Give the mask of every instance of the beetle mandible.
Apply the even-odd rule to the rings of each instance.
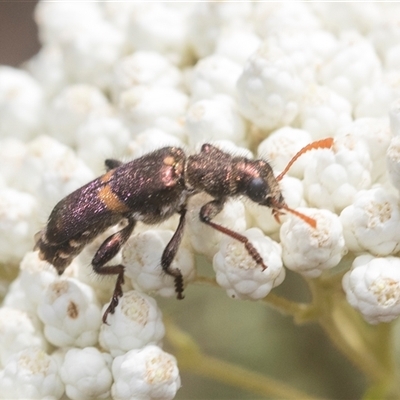
[[[267,268],[258,252],[244,235],[211,221],[222,210],[228,198],[244,195],[257,204],[271,208],[277,220],[283,210],[290,211],[315,227],[314,220],[289,208],[285,202],[279,186],[279,181],[298,157],[306,151],[316,148],[330,148],[334,139],[328,138],[310,144],[298,152],[279,176],[275,177],[270,163],[260,159],[252,160],[244,157],[234,156],[222,151],[210,144],[204,144],[199,154],[187,156],[181,148],[173,147],[165,147],[127,163],[111,159],[105,161],[107,172],[103,175],[71,193],[59,202],[50,214],[46,227],[37,234],[35,249],[39,250],[39,258],[52,264],[60,275],[85,246],[110,227],[126,219],[127,223],[122,229],[108,237],[99,248],[92,259],[92,266],[95,272],[101,275],[117,275],[116,285],[109,305],[103,316],[104,323],[109,313],[113,313],[122,294],[122,286],[124,282],[124,265],[106,265],[120,250],[132,233],[138,220],[148,224],[157,224],[178,213],[180,217],[177,229],[162,254],[161,265],[164,272],[174,278],[177,298],[182,300],[184,284],[181,272],[178,268],[171,268],[171,264],[178,250],[184,230],[188,199],[197,193],[206,192],[214,198],[200,208],[199,218],[202,222],[219,231],[243,243],[249,254],[263,269]]]

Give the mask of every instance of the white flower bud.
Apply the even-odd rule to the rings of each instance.
[[[157,128],[180,138],[184,138],[183,120],[188,104],[188,97],[182,92],[170,87],[138,85],[121,93],[119,98],[118,107],[122,117],[133,134],[137,134],[146,129],[151,128]]]
[[[115,116],[96,116],[91,116],[79,126],[76,133],[77,143],[77,155],[94,171],[99,175],[105,172],[104,160],[108,158],[119,158],[125,153],[130,137],[130,132],[120,119]]]
[[[399,98],[400,94],[399,84],[400,76],[400,71],[397,69],[383,71],[383,75],[381,79],[375,82],[370,86],[365,86],[360,92],[359,99],[354,108],[353,114],[355,118],[369,117],[370,118],[374,117],[377,118],[387,117],[388,111],[392,102]]]
[[[18,178],[21,174],[21,168],[27,156],[27,148],[26,144],[22,140],[9,137],[0,140],[0,175],[5,184],[13,186]],[[21,190],[26,191],[25,187]]]
[[[390,125],[391,131],[394,136],[400,136],[400,98],[392,103],[391,103],[389,111]]]
[[[21,188],[27,190],[38,198],[39,203],[46,209],[52,207],[55,203],[81,186],[94,178],[94,174],[76,154],[67,146],[48,136],[39,136],[27,145],[27,153],[19,177],[16,178],[15,185]]]
[[[175,65],[185,65],[189,59],[188,25],[186,12],[182,9],[171,7],[168,3],[142,2],[134,12],[130,13],[130,17],[128,25],[127,39],[132,48],[136,50],[146,50],[155,51],[162,54],[170,60]]]
[[[337,129],[344,125],[349,124],[352,120],[352,108],[349,101],[332,90],[325,86],[319,86],[315,84],[311,84],[307,88],[302,102],[300,106],[298,120],[301,128],[309,132],[314,140],[316,140],[335,135]]]
[[[188,85],[192,102],[204,99],[208,99],[218,94],[224,94],[233,98],[236,96],[236,83],[242,71],[241,66],[235,62],[221,55],[214,54],[200,60],[189,73]]]
[[[207,56],[213,53],[215,49],[217,40],[219,39],[223,29],[231,27],[237,28],[241,30],[246,29],[252,29],[253,21],[252,14],[253,8],[253,4],[248,2],[228,2],[224,3],[214,2],[196,2],[191,11],[191,16],[189,20],[189,33],[190,43],[193,48],[195,53],[199,59]]]
[[[398,45],[400,41],[400,30],[397,4],[393,4],[392,7],[382,8],[381,11],[382,15],[382,19],[379,23],[375,25],[369,34],[368,37],[369,40],[373,45],[381,59],[384,59],[388,51],[393,47]]]
[[[245,66],[244,70],[237,83],[239,108],[243,115],[260,128],[268,130],[272,130],[291,123],[297,115],[299,110],[299,106],[304,93],[304,85],[298,74],[294,61],[287,56],[276,46],[264,43],[248,61]]]
[[[65,385],[66,395],[72,400],[109,399],[112,382],[111,368],[112,358],[109,353],[101,353],[97,348],[91,347],[87,347],[83,349],[72,348],[66,352],[64,359],[60,368],[60,377]]]
[[[383,322],[389,322],[400,316],[400,259],[397,257],[375,258],[371,255],[363,255],[356,258],[350,271],[345,274],[342,282],[346,297],[350,305],[360,312],[365,320],[371,324],[377,324]]]
[[[44,333],[49,342],[57,346],[75,346],[84,347],[94,345],[97,341],[98,334],[101,322],[101,313],[100,306],[91,287],[73,278],[60,279],[60,278],[49,285],[46,290],[39,304],[37,312],[39,317],[44,324]]]
[[[198,143],[207,143],[214,140],[230,140],[240,145],[244,140],[246,132],[246,122],[237,111],[233,99],[224,95],[220,95],[210,99],[206,99],[195,102],[188,110],[186,116],[186,126],[189,144],[192,148]]]
[[[261,39],[254,33],[250,30],[243,29],[243,27],[233,26],[227,26],[221,30],[220,34],[217,38],[215,48],[215,54],[218,54],[228,58],[233,61],[241,65],[244,65],[251,55],[257,50],[261,43]]]
[[[0,363],[2,366],[6,365],[10,356],[17,353],[22,350],[36,347],[47,351],[48,344],[39,328],[40,324],[35,315],[21,310],[5,306],[0,308]]]
[[[44,94],[42,88],[27,72],[6,66],[0,66],[0,137],[12,136],[16,138],[26,139],[38,134],[43,124],[44,102]]]
[[[37,307],[46,288],[57,279],[57,273],[54,267],[46,261],[41,261],[38,256],[38,252],[30,252],[26,253],[20,264],[20,272],[18,278],[13,282],[18,284],[18,290],[19,294],[10,290],[4,300],[4,305],[11,306],[17,306],[14,304],[18,304],[18,308],[24,307],[22,309],[30,312],[36,314]],[[22,304],[14,303],[18,301],[18,297],[24,300]]]
[[[215,255],[213,259],[213,267],[216,273],[216,277],[218,284],[224,288],[229,296],[233,298],[240,299],[257,300],[265,297],[275,287],[282,283],[286,274],[283,268],[281,256],[282,253],[281,246],[265,235],[257,228],[252,228],[243,233],[259,253],[267,267],[265,270],[255,261],[245,248],[244,244],[237,240],[230,237],[225,238],[220,244],[219,250]]]
[[[293,63],[301,79],[307,84],[315,84],[319,68],[337,52],[338,40],[331,34],[320,29],[302,30],[291,28],[286,29],[277,29],[266,36],[264,43],[268,43],[268,45],[278,47]]]
[[[182,72],[176,67],[165,57],[161,54],[153,51],[137,51],[132,54],[119,60],[115,65],[114,70],[111,90],[114,101],[118,101],[120,93],[133,87],[139,85],[148,85],[172,87],[179,89],[181,88],[183,79]]]
[[[163,252],[173,235],[173,231],[156,229],[151,229],[131,236],[122,251],[123,264],[125,267],[125,276],[130,278],[135,289],[149,293],[155,292],[157,294],[166,297],[176,296],[174,278],[163,272],[160,265]],[[185,285],[194,279],[196,273],[194,260],[194,256],[187,243],[183,241],[180,246],[176,255],[171,265],[171,269],[179,269],[182,274]]]
[[[308,3],[312,9],[318,16],[325,27],[336,34],[350,30],[357,30],[364,34],[368,33],[372,29],[379,24],[383,16],[382,8],[376,3],[369,2],[363,3],[354,2],[338,3],[336,4],[328,2],[311,2],[313,3]]]
[[[262,38],[267,38],[276,32],[290,29],[299,32],[312,32],[320,28],[320,22],[310,9],[306,3],[296,1],[291,3],[281,2],[277,3],[271,2],[261,2],[255,3],[254,12],[256,31]]]
[[[107,317],[107,324],[102,324],[100,331],[99,340],[100,345],[109,352],[113,357],[121,355],[130,350],[140,348],[150,344],[159,345],[165,333],[164,326],[162,320],[162,314],[153,298],[137,291],[130,291],[124,293],[120,299],[118,306],[113,314],[109,313]],[[104,312],[108,304],[103,309]]]
[[[371,171],[372,165],[367,145],[355,135],[347,135],[336,138],[332,149],[322,149],[312,152],[312,157],[305,169],[304,176],[305,197],[309,205],[318,208],[326,208],[332,211],[340,212],[344,208],[352,203],[358,191],[369,188],[371,184]]]
[[[13,355],[5,366],[4,370],[0,371],[0,385],[1,389],[0,398],[3,399],[57,400],[61,398],[64,392],[64,386],[59,376],[57,363],[53,357],[45,353],[42,349],[35,347],[31,347]]]
[[[89,2],[85,2],[81,4],[72,2],[53,2],[39,1],[35,11],[35,20],[38,26],[40,40],[42,44],[50,44],[59,43],[63,38],[67,37],[83,27],[98,23],[102,20],[101,10],[98,3]]]
[[[94,85],[101,89],[106,89],[110,86],[112,79],[112,70],[115,64],[124,52],[125,38],[120,31],[107,21],[100,21],[93,23],[78,27],[60,40],[60,46],[63,53],[63,62],[66,74],[70,81]]]
[[[46,45],[41,48],[38,53],[28,60],[24,65],[24,67],[41,85],[47,98],[50,98],[57,94],[63,87],[67,85],[67,79],[63,62],[63,55],[61,51],[60,46],[56,44]]]
[[[120,400],[128,400],[132,399],[145,400],[172,400],[175,396],[177,391],[181,385],[178,367],[175,357],[165,352],[160,348],[150,344],[142,349],[132,350],[125,354],[115,358],[112,367],[114,382],[112,389],[112,393],[113,399]]]
[[[400,135],[396,135],[391,139],[390,144],[387,150],[386,159],[387,171],[391,182],[396,189],[400,191]]]
[[[320,80],[325,84],[345,98],[354,105],[358,102],[362,89],[381,79],[382,73],[381,63],[371,43],[353,30],[343,35],[341,42],[341,47],[337,52],[334,57],[323,65],[320,70]]]
[[[30,194],[3,186],[0,190],[0,263],[4,263],[17,264],[26,252],[30,250],[34,245],[33,236],[38,229],[38,222],[37,217],[38,207],[38,203],[36,198]]]
[[[84,84],[76,84],[64,88],[57,96],[53,98],[49,106],[46,120],[49,133],[56,139],[68,145],[72,146],[76,144],[76,132],[80,124],[91,114],[106,115],[110,115],[110,106],[106,97],[97,87]]]
[[[400,204],[398,198],[379,187],[372,189],[358,192],[354,200],[354,203],[344,209],[340,215],[347,247],[352,251],[359,253],[367,251],[377,256],[385,256],[397,253],[400,249],[400,233],[398,227],[400,223]]]
[[[287,165],[296,154],[299,151],[308,144],[312,142],[312,137],[307,131],[290,127],[283,127],[273,132],[259,144],[257,151],[257,157],[267,160],[273,167],[275,171],[283,171]],[[306,153],[297,160],[289,170],[287,174],[302,179],[304,174],[304,169],[308,162],[309,153]]]
[[[316,221],[316,227],[314,228],[301,219],[296,217],[288,218],[282,225],[280,233],[284,265],[289,269],[300,273],[305,276],[312,278],[318,277],[325,269],[329,269],[337,266],[347,251],[343,234],[342,226],[338,216],[327,210],[320,209],[300,208],[296,210],[308,216]]]
[[[387,117],[384,118],[360,118],[356,119],[349,124],[342,127],[337,131],[336,135],[337,137],[344,136],[348,134],[358,138],[366,143],[368,147],[370,157],[373,164],[371,171],[371,176],[373,183],[383,178],[386,172],[386,166],[384,162],[385,156],[391,140],[391,134]]]
[[[181,147],[185,147],[183,142],[177,137],[173,135],[166,133],[160,129],[156,128],[149,128],[144,130],[140,133],[134,137],[134,139],[129,141],[126,150],[126,156],[128,160],[131,160],[142,156],[158,149],[169,146]]]

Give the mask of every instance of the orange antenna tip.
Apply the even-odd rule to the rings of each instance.
[[[282,208],[296,216],[300,218],[307,223],[313,228],[315,229],[317,227],[317,223],[315,219],[312,218],[293,209],[292,209],[285,205],[283,205]]]
[[[288,171],[296,160],[303,154],[311,150],[324,148],[328,149],[332,147],[334,142],[334,138],[325,138],[311,143],[302,148],[289,162],[285,169],[281,172],[276,179],[278,180],[279,182]]]

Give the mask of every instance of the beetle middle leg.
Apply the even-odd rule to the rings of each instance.
[[[180,269],[176,268],[171,268],[172,262],[177,252],[183,236],[185,221],[186,212],[187,212],[186,208],[182,208],[180,212],[180,218],[178,226],[174,234],[164,250],[162,255],[161,262],[161,266],[165,273],[175,278],[175,290],[177,294],[177,299],[183,299],[183,277]]]
[[[246,236],[232,230],[221,225],[211,221],[212,219],[222,211],[226,199],[217,199],[207,203],[201,207],[199,215],[200,220],[204,223],[210,226],[220,232],[223,233],[240,242],[243,243],[246,249],[249,254],[257,264],[261,266],[264,271],[267,267],[264,263],[262,258],[258,252]]]
[[[101,275],[118,275],[115,287],[110,304],[103,315],[103,321],[105,324],[109,313],[114,313],[119,301],[119,297],[123,295],[122,286],[124,282],[124,271],[125,267],[121,264],[113,266],[105,266],[105,264],[111,260],[119,251],[123,245],[129,238],[135,226],[136,222],[132,217],[128,217],[128,224],[121,230],[108,237],[102,244],[94,256],[92,261],[92,265],[95,272]]]

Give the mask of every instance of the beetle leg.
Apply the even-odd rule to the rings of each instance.
[[[219,200],[214,200],[207,203],[201,207],[199,217],[202,222],[210,226],[220,232],[223,233],[240,242],[243,243],[246,249],[249,254],[257,264],[261,266],[264,271],[267,267],[264,263],[262,258],[258,252],[248,239],[247,237],[230,229],[211,221],[216,215],[222,211],[226,199],[217,199]]]
[[[164,250],[162,255],[161,262],[161,266],[165,273],[175,278],[175,290],[177,294],[177,299],[183,299],[183,277],[180,269],[176,268],[171,268],[172,262],[177,252],[183,236],[185,221],[186,212],[186,208],[182,208],[180,212],[180,218],[178,226],[174,234]]]
[[[136,222],[132,217],[128,217],[128,224],[121,230],[112,235],[105,240],[97,251],[93,258],[92,265],[95,272],[101,275],[118,275],[115,287],[111,301],[103,316],[103,322],[106,323],[106,320],[109,313],[114,313],[119,301],[119,297],[123,295],[122,286],[124,282],[124,266],[120,264],[113,266],[105,266],[105,264],[111,260],[120,250],[123,245],[128,239],[132,233]]]

